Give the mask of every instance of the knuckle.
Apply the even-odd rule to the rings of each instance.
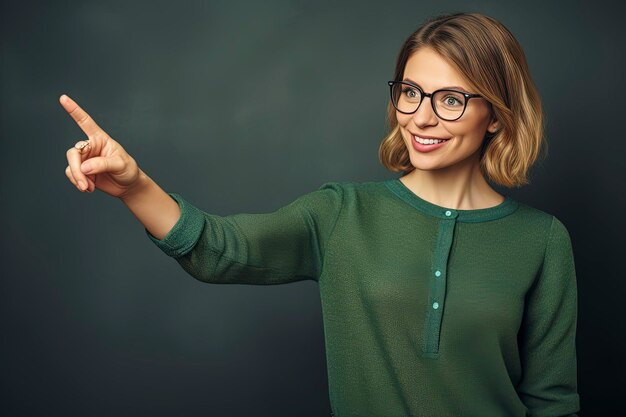
[[[70,181],[71,182],[75,185],[77,184],[75,179],[73,175],[69,166],[68,166],[65,171],[66,176]]]
[[[127,169],[128,167],[133,165],[134,161],[132,157],[130,155],[126,154],[127,155],[120,155],[120,163],[121,169],[122,171]]]
[[[77,180],[84,176],[80,170],[80,166],[81,162],[79,161],[72,161],[69,166],[71,175]]]
[[[78,125],[79,124],[83,124],[87,122],[90,118],[90,116],[89,115],[85,113],[81,118],[77,120]]]

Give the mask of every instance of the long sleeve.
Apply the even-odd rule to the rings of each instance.
[[[517,392],[529,411],[529,417],[555,417],[559,416],[576,417],[580,407],[577,389],[576,330],[577,320],[577,289],[575,267],[572,246],[569,234],[563,223],[553,216],[541,271],[527,295],[523,321],[518,335],[522,369],[522,379],[517,388]]]
[[[269,213],[241,213],[224,216],[206,213],[193,205],[176,193],[168,193],[179,205],[181,212],[180,218],[163,240],[159,240],[144,229],[148,236],[162,251],[176,260],[186,272],[198,280],[209,283],[236,284],[280,284],[309,279],[318,281],[322,269],[325,246],[331,234],[342,206],[343,191],[339,183],[329,182],[324,184],[317,190],[304,194],[289,204]]]

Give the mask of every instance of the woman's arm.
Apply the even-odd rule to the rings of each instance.
[[[531,416],[566,416],[575,417],[580,407],[577,389],[576,329],[577,321],[577,289],[575,267],[572,246],[569,234],[565,226],[557,218],[553,217],[545,252],[544,262],[539,276],[527,295],[524,316],[519,335],[520,351],[522,362],[522,380],[517,387],[518,394],[529,410]]]
[[[180,212],[178,204],[155,182],[142,171],[140,170],[139,177],[137,181],[137,185],[128,193],[120,198],[137,218],[152,235],[158,239],[164,238],[176,223],[180,216]]]
[[[289,204],[270,213],[241,213],[224,216],[203,212],[176,193],[166,194],[169,199],[180,208],[180,216],[173,227],[162,239],[158,239],[146,227],[146,232],[151,240],[168,255],[172,257],[191,275],[198,280],[209,283],[254,284],[279,284],[308,279],[317,280],[321,273],[325,249],[341,210],[344,190],[339,183],[331,182],[322,185],[319,189],[301,196]]]

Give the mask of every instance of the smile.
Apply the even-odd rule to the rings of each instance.
[[[413,135],[414,140],[419,143],[425,145],[429,145],[441,143],[446,141],[450,139],[428,139],[419,137],[415,135]]]

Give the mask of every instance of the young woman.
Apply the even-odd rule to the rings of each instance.
[[[206,283],[239,284],[279,284],[309,279],[319,283],[322,304],[331,405],[335,417],[466,416],[575,416],[579,409],[576,354],[577,289],[572,246],[567,229],[557,217],[495,192],[488,181],[508,187],[526,185],[528,171],[545,146],[541,103],[519,43],[500,22],[479,13],[455,13],[432,18],[407,38],[399,54],[393,80],[389,81],[390,95],[388,118],[391,130],[380,146],[380,161],[393,172],[404,172],[400,178],[360,183],[330,182],[271,213],[220,216],[203,212],[175,193],[166,193],[139,168],[134,160],[71,99],[63,95],[59,101],[89,137],[67,151],[67,178],[83,192],[97,189],[121,199],[144,225],[149,238],[192,276]]]

